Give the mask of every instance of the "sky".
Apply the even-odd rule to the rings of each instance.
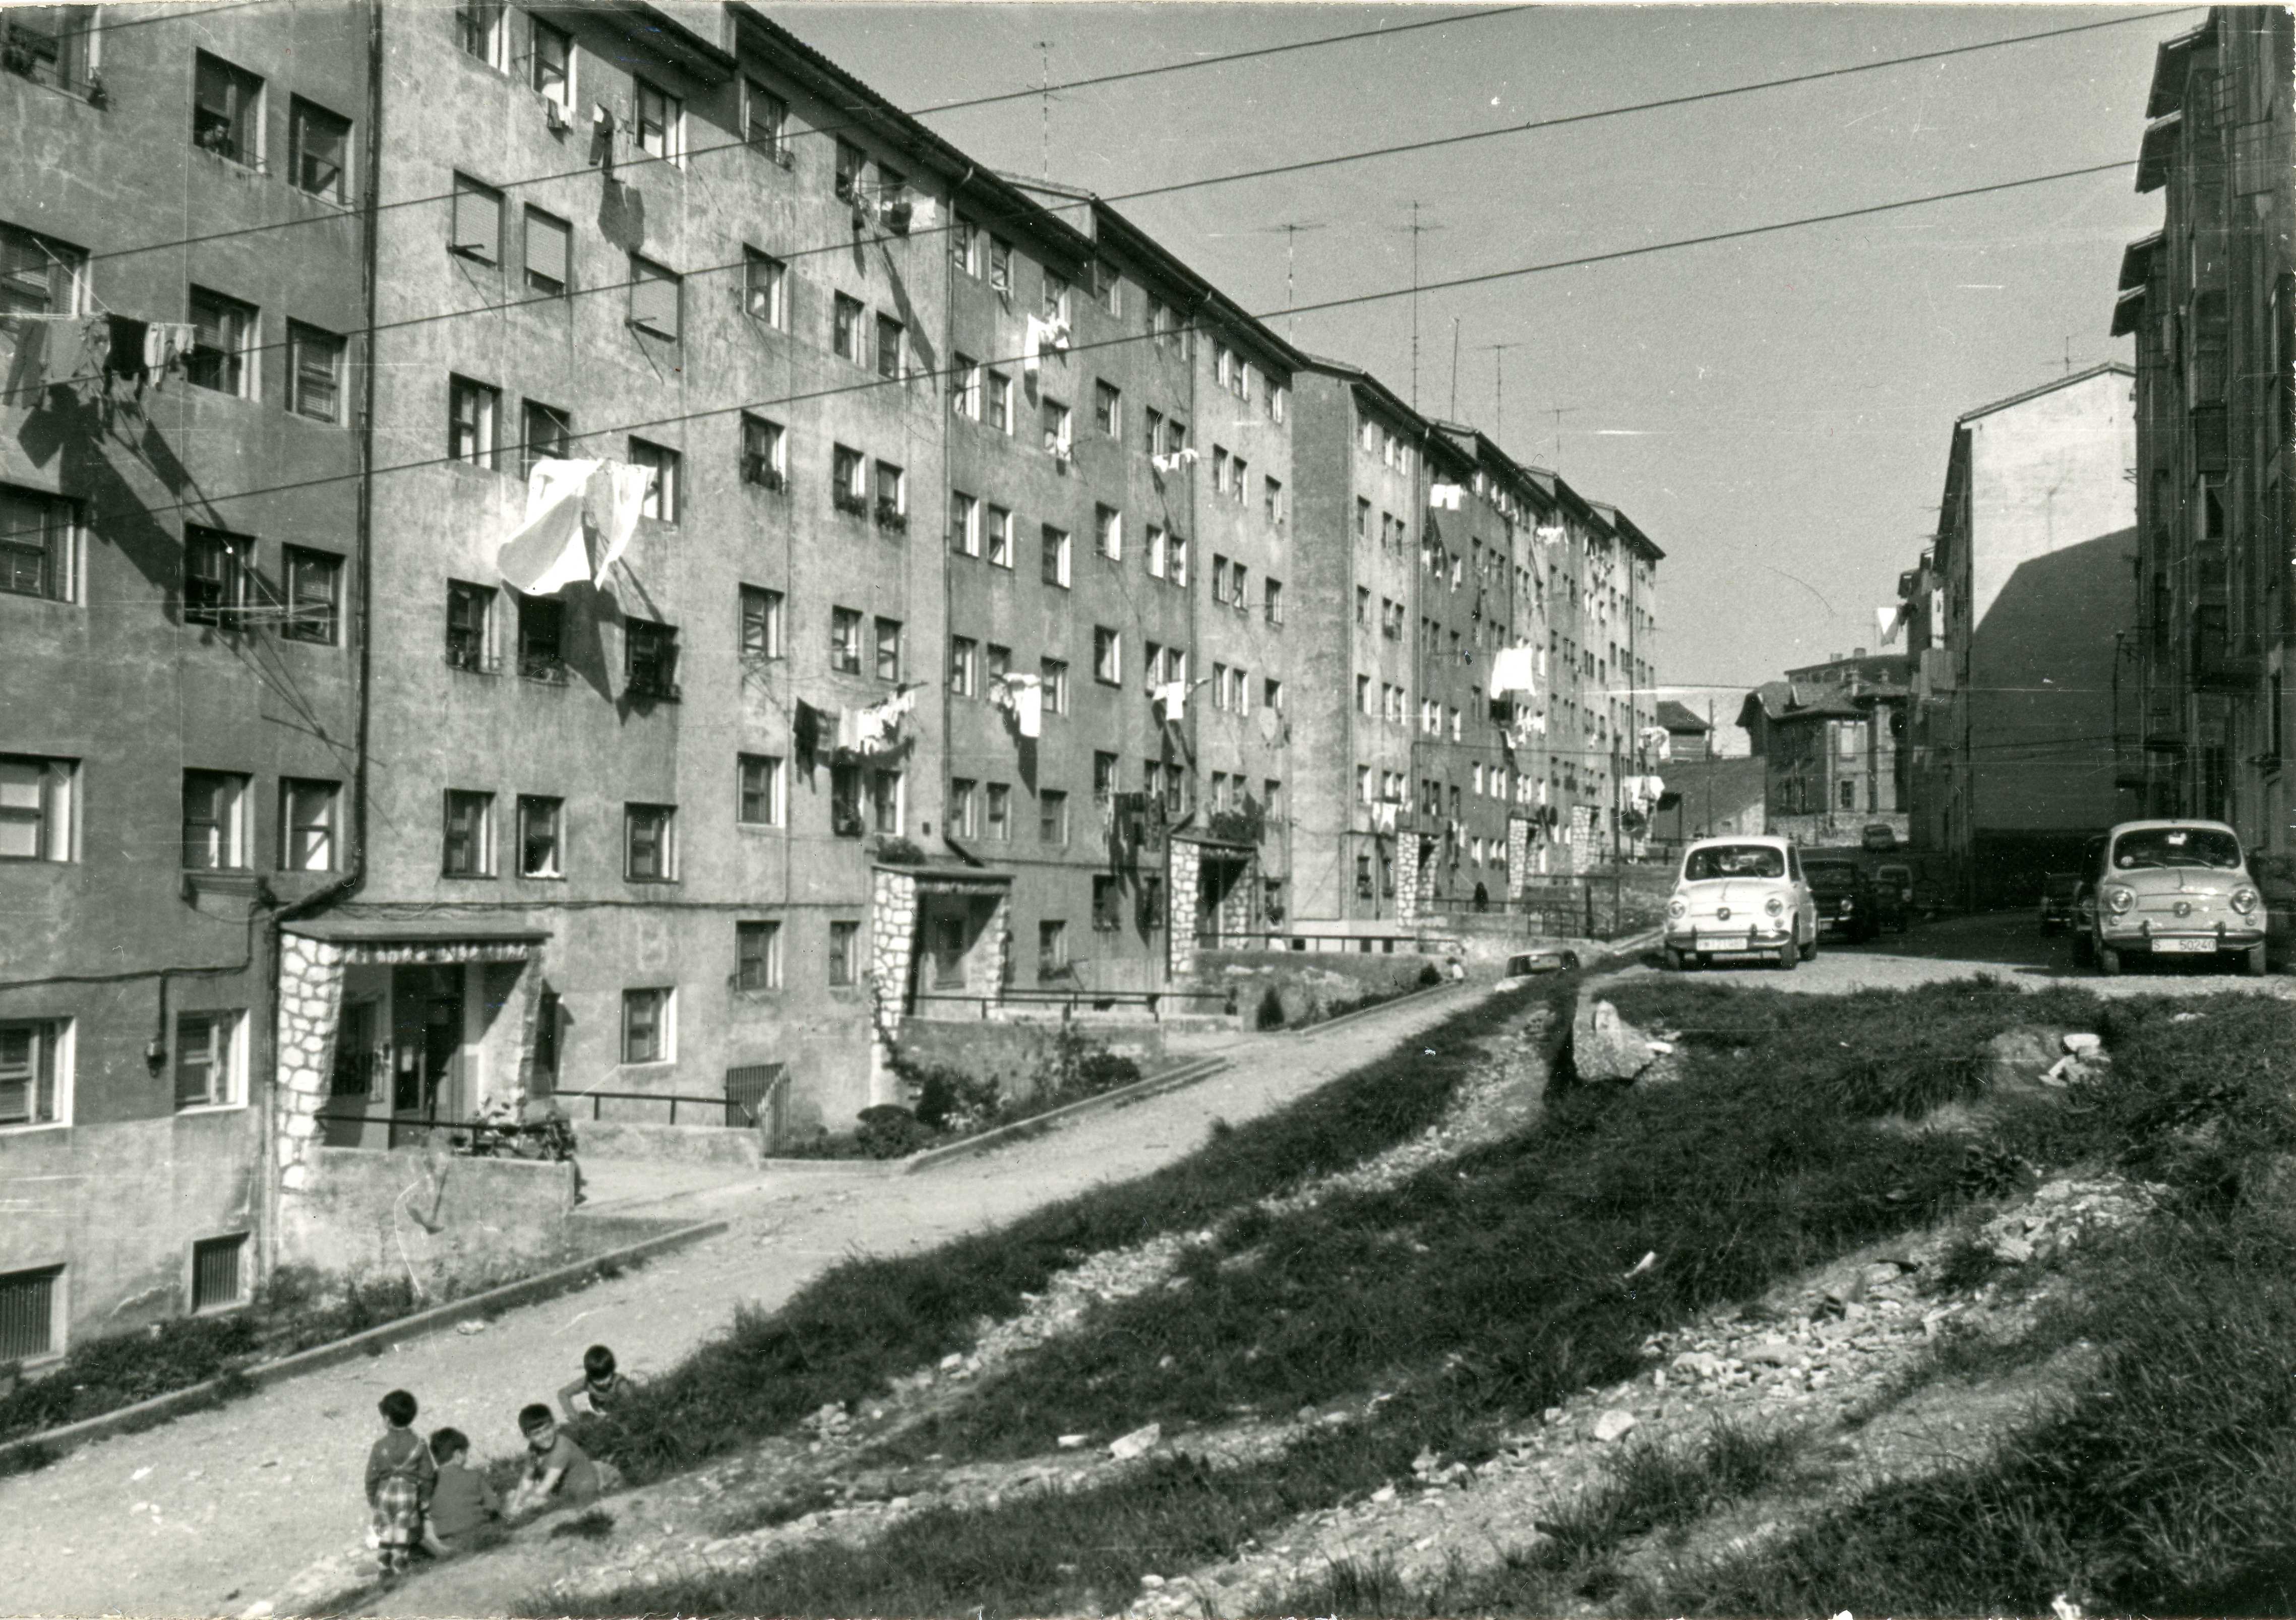
[[[1415,397],[1423,411],[1474,421],[1520,459],[1558,469],[1586,495],[1621,505],[1661,547],[1660,681],[1734,740],[1738,692],[1791,667],[1877,643],[1873,615],[1927,544],[1957,414],[2130,349],[2107,334],[2122,246],[2159,226],[2161,208],[2124,169],[1980,198],[1420,295]],[[1669,109],[1119,204],[1175,253],[1304,348],[1362,364],[1414,398],[1414,299],[1406,296],[1284,318],[1286,307],[1412,286],[1412,203],[1418,202],[1420,281],[1472,275],[2136,157],[2156,44],[2200,19],[2198,8],[2034,43]],[[1492,16],[1400,4],[841,4],[770,6],[776,20],[905,108],[1252,48],[1454,14],[1444,26],[928,117],[931,127],[990,166],[1118,194],[1258,167],[1505,126],[2144,12],[2043,5],[1531,5]]]

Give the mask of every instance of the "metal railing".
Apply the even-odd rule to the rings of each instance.
[[[1447,938],[1422,938],[1408,934],[1347,932],[1304,934],[1267,931],[1224,930],[1217,937],[1199,937],[1200,949],[1259,949],[1303,953],[1351,953],[1365,954],[1441,954],[1448,952],[1456,943]]]
[[[714,1095],[585,1090],[577,1092],[558,1091],[553,1100],[568,1107],[585,1099],[593,1104],[592,1120],[603,1119],[603,1103],[607,1100],[635,1102],[666,1102],[668,1106],[668,1125],[677,1125],[679,1105],[716,1111],[717,1118],[702,1122],[742,1128],[749,1125],[742,1103],[724,1094]]]
[[[1017,1006],[1061,1006],[1063,1019],[1072,1017],[1079,1008],[1103,1012],[1131,1007],[1144,1008],[1152,1020],[1159,1020],[1169,1010],[1185,1010],[1168,1004],[1205,1002],[1218,1003],[1222,1011],[1235,1011],[1234,994],[1226,991],[1185,989],[1139,991],[1078,989],[1070,991],[1010,989],[994,993],[920,991],[910,999],[917,1005],[931,1002],[977,1005],[980,1019],[989,1019],[996,1008]]]
[[[506,1122],[425,1114],[379,1114],[324,1109],[313,1117],[324,1124],[348,1124],[365,1127],[383,1126],[386,1148],[398,1147],[402,1133],[413,1133],[418,1141],[439,1130],[463,1133],[454,1146],[467,1151],[470,1141],[480,1131],[500,1136],[542,1137],[562,1126],[545,1122]]]

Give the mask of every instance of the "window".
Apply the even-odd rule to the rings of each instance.
[[[563,615],[562,603],[554,598],[518,596],[519,673],[522,678],[550,683],[563,683],[567,675],[562,650]]]
[[[1284,489],[1281,481],[1271,477],[1264,479],[1265,511],[1267,522],[1280,527],[1285,520]]]
[[[68,862],[74,857],[72,797],[78,765],[73,760],[0,753],[0,860]]]
[[[905,780],[902,771],[894,769],[881,769],[872,773],[870,781],[871,804],[874,830],[881,834],[897,836],[904,831]]]
[[[192,1248],[191,1308],[194,1313],[228,1308],[244,1302],[246,1276],[242,1263],[247,1246],[247,1235],[241,1233],[193,1241]]]
[[[630,464],[646,470],[649,479],[641,504],[641,515],[673,525],[678,522],[681,454],[675,450],[633,437],[627,443]]]
[[[949,523],[950,549],[960,555],[978,557],[980,548],[980,505],[976,498],[965,493],[952,491]]]
[[[1283,623],[1283,583],[1272,577],[1263,579],[1264,619],[1268,626],[1279,626]]]
[[[863,617],[858,611],[843,608],[832,608],[830,649],[830,667],[833,672],[858,675],[861,669],[861,646]]]
[[[564,877],[564,809],[562,798],[545,796],[521,796],[517,800],[518,876],[528,879],[557,880]]]
[[[1168,576],[1169,546],[1168,536],[1166,530],[1152,524],[1146,530],[1147,572],[1152,577],[1163,578]]]
[[[570,413],[561,409],[529,398],[524,406],[521,478],[529,477],[536,462],[544,459],[566,459],[570,454],[572,439]]]
[[[568,221],[530,205],[524,209],[524,256],[526,284],[530,290],[554,297],[565,291],[570,282],[571,227]]]
[[[1119,632],[1110,627],[1095,626],[1094,633],[1095,680],[1105,684],[1117,685],[1121,683],[1121,640]]]
[[[782,593],[744,585],[740,588],[738,599],[740,651],[746,658],[775,659],[782,657]]]
[[[250,363],[257,332],[257,311],[253,307],[195,286],[189,294],[189,317],[193,329],[193,347],[186,361],[186,379],[194,385],[241,397],[255,398],[257,368]]]
[[[196,53],[192,143],[200,149],[242,164],[259,168],[262,165],[263,79],[202,50]]]
[[[978,642],[971,637],[951,636],[948,682],[952,695],[971,697],[978,694]]]
[[[286,611],[280,631],[282,638],[327,645],[336,644],[339,634],[341,558],[332,554],[290,545],[283,552]]]
[[[0,1358],[10,1361],[30,1360],[55,1354],[57,1345],[57,1286],[63,1273],[60,1265],[0,1275]]]
[[[987,373],[986,405],[988,426],[1009,434],[1013,430],[1014,417],[1013,383],[1010,375],[992,370]]]
[[[634,78],[634,102],[637,147],[647,155],[674,164],[682,164],[684,158],[683,101],[641,78]]]
[[[858,451],[841,445],[832,445],[832,503],[839,511],[857,514],[867,512],[865,460]]]
[[[961,353],[953,355],[950,371],[951,381],[950,397],[952,413],[961,417],[978,421],[981,415],[982,375],[979,362]]]
[[[902,679],[903,626],[900,621],[880,617],[874,620],[875,650],[875,672],[878,679],[897,683]]]
[[[832,920],[829,925],[827,945],[826,978],[830,986],[849,987],[857,983],[856,959],[859,924],[852,920]]]
[[[738,921],[735,925],[735,957],[734,988],[740,991],[765,991],[783,988],[781,925],[777,920]]]
[[[1111,315],[1121,317],[1122,308],[1120,274],[1114,266],[1103,261],[1095,261],[1091,269],[1095,296],[1102,307]]]
[[[0,224],[0,351],[13,354],[30,342],[44,342],[50,328],[45,323],[9,322],[10,315],[71,315],[81,309],[80,291],[86,256],[79,249]],[[21,402],[31,403],[29,392]],[[9,397],[0,390],[0,400]]]
[[[442,851],[442,876],[464,878],[485,878],[494,876],[493,795],[486,792],[449,790],[445,794]]]
[[[1370,691],[1371,683],[1369,675],[1358,674],[1356,677],[1356,705],[1357,712],[1367,716],[1373,714]]]
[[[989,251],[989,281],[991,287],[1000,293],[1009,294],[1013,286],[1012,259],[1013,254],[1012,243],[999,237],[991,237]]]
[[[899,321],[881,314],[876,316],[876,366],[879,376],[889,380],[900,380],[906,376],[904,350],[905,329]]]
[[[191,770],[183,773],[182,858],[184,868],[193,870],[240,870],[247,865],[243,818],[247,777],[234,773]]]
[[[1228,490],[1230,479],[1230,457],[1226,448],[1215,445],[1213,451],[1213,485],[1216,492],[1224,494]]]
[[[946,814],[948,831],[957,836],[969,839],[976,835],[976,782],[969,779],[953,778],[950,782]]]
[[[677,663],[676,631],[674,626],[652,621],[629,619],[625,627],[626,689],[630,696],[675,701],[681,693],[676,681]]]
[[[986,836],[994,841],[1009,841],[1011,837],[1010,803],[1011,790],[1009,783],[989,783],[986,790]]]
[[[347,200],[345,184],[350,131],[349,121],[298,96],[291,100],[290,182],[303,192],[340,204]]]
[[[787,268],[784,263],[751,248],[744,247],[742,307],[745,314],[770,328],[787,329]]]
[[[1042,315],[1047,321],[1066,324],[1070,315],[1070,284],[1066,278],[1048,267],[1044,271],[1042,290]]]
[[[1189,582],[1188,566],[1189,543],[1185,538],[1174,534],[1168,539],[1167,547],[1168,580],[1174,586],[1185,588]]]
[[[502,226],[503,193],[495,188],[460,172],[454,175],[449,250],[459,256],[488,265],[499,263]]]
[[[861,778],[859,767],[849,764],[832,765],[831,775],[831,817],[832,831],[838,837],[858,838],[864,830],[860,808]]]
[[[668,988],[642,988],[624,991],[621,1027],[621,1063],[627,1065],[653,1064],[674,1060],[673,1026],[674,992]]]
[[[840,200],[857,202],[866,157],[859,148],[840,139],[837,143],[835,153],[834,193]]]
[[[1039,983],[1067,978],[1070,972],[1065,920],[1039,920],[1037,977]]]
[[[1069,838],[1067,793],[1059,790],[1046,790],[1039,792],[1039,839],[1043,843],[1065,844]]]
[[[840,356],[857,364],[864,362],[861,348],[863,339],[863,307],[858,301],[840,293],[834,296],[832,309],[832,349]]]
[[[235,1105],[241,1099],[242,1043],[240,1037],[244,1014],[235,1010],[181,1014],[176,1020],[175,1060],[176,1077],[175,1103],[177,1109]]]
[[[0,1129],[62,1124],[70,1121],[71,1022],[64,1019],[0,1021]],[[4,1334],[9,1323],[4,1293],[0,1293],[0,1354],[7,1354]]]
[[[744,412],[741,418],[742,446],[741,476],[742,483],[776,492],[786,487],[786,433],[781,423]]]
[[[632,882],[667,882],[676,880],[675,806],[628,803],[625,808],[625,878]]]
[[[781,161],[785,161],[784,139],[788,118],[787,102],[754,79],[745,79],[745,137],[750,145]]]
[[[628,315],[629,324],[654,335],[676,340],[680,335],[680,299],[682,278],[668,269],[634,253],[630,258],[632,281]]]
[[[987,560],[990,564],[1010,569],[1014,566],[1013,518],[1009,511],[992,505],[987,508]]]
[[[1121,442],[1123,419],[1120,390],[1104,380],[1095,382],[1095,421],[1097,430],[1112,439]]]
[[[1144,411],[1144,441],[1145,449],[1152,456],[1162,454],[1164,417],[1159,411],[1150,406]]]
[[[1043,584],[1066,588],[1071,585],[1071,537],[1067,531],[1049,525],[1041,528],[1040,577]]]
[[[1095,544],[1099,554],[1111,560],[1120,560],[1123,553],[1122,514],[1118,509],[1103,504],[1095,507]]]
[[[0,486],[0,592],[63,601],[73,599],[77,579],[75,503],[40,493]]]
[[[783,761],[779,757],[741,753],[737,757],[737,822],[749,825],[779,826],[784,824],[785,812]]]
[[[536,18],[530,23],[529,87],[569,113],[573,107],[573,45],[570,35]]]
[[[449,456],[456,462],[488,469],[496,468],[500,395],[496,388],[458,376],[449,376]]]
[[[952,259],[964,274],[978,279],[983,271],[985,233],[975,222],[958,215],[953,226]]]
[[[493,673],[497,667],[493,647],[493,622],[496,592],[490,587],[450,580],[447,586],[446,657],[449,667],[480,673]]]
[[[1064,403],[1046,397],[1042,402],[1041,412],[1045,450],[1058,460],[1065,462],[1071,456],[1073,430],[1071,411]]]
[[[904,468],[880,459],[873,465],[874,518],[879,526],[898,532],[906,532],[906,477]]]
[[[1268,405],[1271,420],[1277,423],[1285,422],[1288,413],[1289,385],[1271,383],[1268,392]]]
[[[508,71],[507,9],[502,0],[457,0],[455,13],[456,37],[463,53],[497,70]]]
[[[1043,707],[1046,714],[1065,715],[1069,708],[1069,666],[1064,660],[1044,659],[1040,660],[1039,678],[1043,694]]]

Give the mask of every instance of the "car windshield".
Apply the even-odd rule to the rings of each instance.
[[[1784,852],[1773,846],[1748,844],[1729,844],[1703,847],[1691,851],[1685,861],[1683,881],[1698,881],[1737,878],[1782,879],[1785,871]]]
[[[2234,870],[2242,866],[2242,855],[2236,838],[2229,832],[2204,828],[2152,828],[2134,830],[2121,835],[2113,844],[2112,867],[2120,871],[2175,867]]]
[[[1853,888],[1857,881],[1857,869],[1853,866],[1839,863],[1806,863],[1804,868],[1808,882],[1814,888]]]

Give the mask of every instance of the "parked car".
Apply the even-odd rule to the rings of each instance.
[[[2267,912],[2238,838],[2229,825],[2211,821],[2159,819],[2120,823],[2108,833],[2092,903],[2090,945],[2097,967],[2108,976],[2120,972],[2131,955],[2230,958],[2241,970],[2256,977],[2266,972]]]
[[[1869,823],[1861,830],[1861,847],[1870,852],[1890,851],[1898,847],[1895,830],[1887,823]]]
[[[1864,943],[1880,932],[1879,908],[1873,884],[1860,866],[1848,859],[1813,859],[1804,863],[1804,872],[1814,900],[1819,929],[1832,929],[1853,943]]]
[[[1914,880],[1911,866],[1889,863],[1872,869],[1878,925],[1901,934],[1908,930],[1913,912]]]
[[[2075,872],[2045,872],[2038,907],[2039,930],[2045,935],[2053,935],[2067,929],[2073,921],[2074,909],[2083,881],[2082,873]]]
[[[1817,953],[1818,918],[1798,849],[1788,839],[1771,836],[1738,836],[1696,840],[1685,850],[1673,895],[1668,903],[1663,937],[1667,965],[1677,970],[1725,955],[1765,955],[1789,970]]]

